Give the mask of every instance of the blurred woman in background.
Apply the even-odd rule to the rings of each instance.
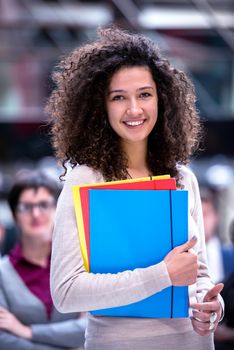
[[[19,242],[11,251],[9,255],[2,258],[0,266],[0,350],[32,350],[77,349],[83,345],[84,339],[85,320],[78,318],[80,314],[76,313],[63,315],[54,308],[51,297],[49,283],[50,265],[51,243],[55,210],[58,193],[57,183],[40,172],[26,172],[17,179],[9,194],[9,204],[20,234]]]

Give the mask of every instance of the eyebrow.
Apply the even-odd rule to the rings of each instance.
[[[109,95],[113,93],[120,93],[127,92],[126,90],[120,89],[115,89],[117,90],[112,90],[108,92],[108,96]],[[151,86],[143,86],[145,87],[141,87],[137,89],[137,91],[141,91],[147,89],[152,89],[153,91],[153,87]]]

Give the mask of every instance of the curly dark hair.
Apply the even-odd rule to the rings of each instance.
[[[155,175],[167,173],[179,179],[177,164],[187,164],[191,154],[197,149],[201,131],[200,121],[195,106],[195,97],[193,85],[184,73],[172,67],[168,61],[162,57],[159,50],[151,40],[141,35],[128,33],[117,28],[98,28],[99,38],[92,43],[76,49],[67,57],[62,60],[53,74],[53,79],[56,85],[48,101],[46,109],[52,118],[52,142],[58,158],[62,163],[66,171],[66,163],[70,162],[71,166],[85,164],[101,172],[106,180],[124,179],[128,177],[127,166],[127,159],[120,146],[119,137],[112,129],[108,121],[105,103],[105,98],[110,81],[114,73],[122,67],[141,66],[148,66],[157,87],[158,99],[158,118],[155,126],[149,135],[148,144],[147,164],[151,173]]]

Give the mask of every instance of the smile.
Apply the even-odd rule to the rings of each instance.
[[[137,121],[124,121],[124,123],[128,126],[132,126],[132,127],[141,125],[146,121],[144,120],[139,120]]]

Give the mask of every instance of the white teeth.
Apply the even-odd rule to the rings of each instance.
[[[137,126],[143,124],[144,120],[140,120],[142,121],[126,121],[125,123],[130,126]]]

